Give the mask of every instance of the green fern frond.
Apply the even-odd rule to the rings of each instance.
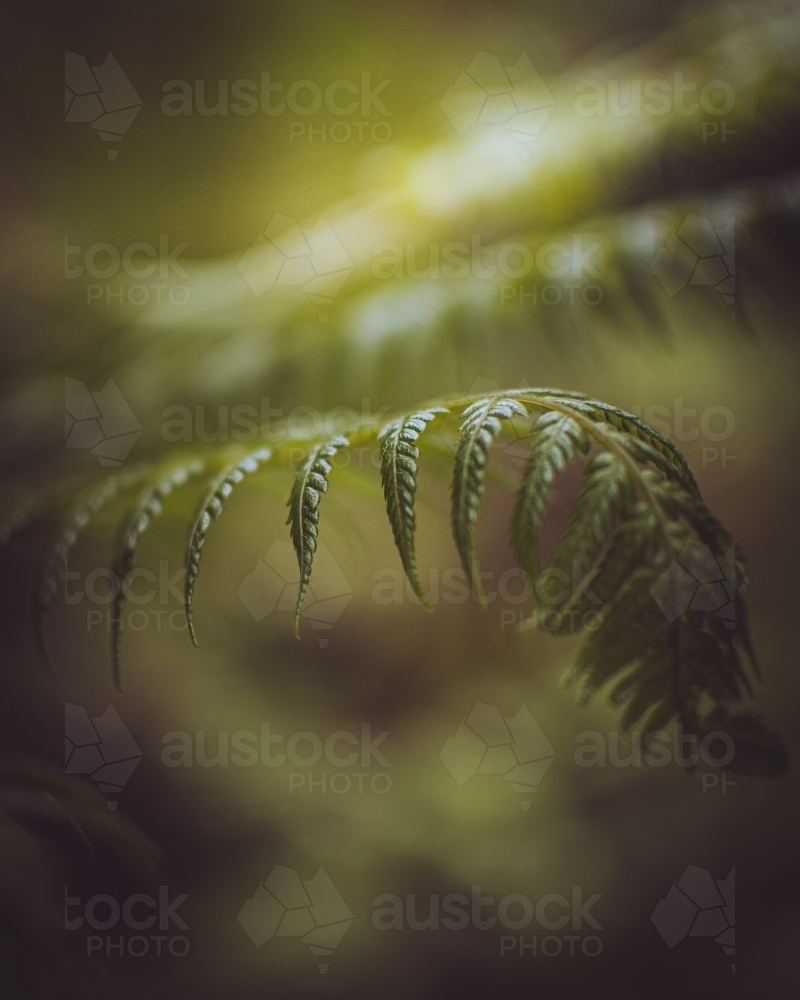
[[[685,457],[671,441],[640,418],[600,401],[593,400],[588,403],[587,410],[595,417],[621,432],[622,440],[626,440],[632,449],[641,444],[645,446],[639,453],[648,456],[639,461],[651,461],[665,474],[680,481],[685,490],[699,497],[700,493],[699,487]],[[571,404],[576,408],[581,408],[581,402]]]
[[[556,477],[580,453],[585,454],[590,448],[589,438],[572,417],[561,412],[548,410],[538,417],[532,428],[533,438],[527,462],[519,488],[512,524],[512,544],[521,566],[536,580],[539,572],[539,540],[542,522],[550,493]]]
[[[288,504],[292,539],[301,573],[293,629],[299,635],[299,615],[311,576],[319,522],[319,507],[337,451],[358,441],[381,440],[381,476],[389,521],[406,575],[423,603],[425,599],[416,571],[414,502],[424,433],[438,415],[460,414],[451,495],[451,527],[460,557],[476,597],[483,598],[475,556],[474,535],[492,444],[509,433],[508,422],[515,418],[530,420],[531,451],[517,491],[511,541],[522,567],[536,580],[539,573],[539,539],[545,511],[557,477],[570,463],[598,449],[584,469],[581,489],[548,569],[573,583],[569,593],[539,608],[521,628],[543,627],[557,637],[586,632],[566,681],[579,680],[582,702],[610,683],[612,703],[621,710],[623,727],[639,723],[657,729],[676,719],[699,741],[711,731],[741,734],[732,767],[751,773],[778,774],[788,760],[779,739],[743,705],[753,693],[741,653],[758,674],[742,593],[747,583],[745,563],[730,534],[704,504],[688,465],[675,447],[635,416],[577,393],[528,388],[439,401],[378,427],[355,420],[346,436],[312,442],[295,475]],[[192,522],[186,556],[185,606],[193,643],[192,603],[206,531],[237,482],[267,459],[287,463],[298,441],[295,437],[277,451],[265,448],[225,464],[209,486]],[[42,650],[47,608],[63,575],[64,560],[89,517],[131,480],[120,477],[117,483],[84,494],[65,517],[45,566],[37,606],[37,632]],[[196,466],[182,464],[146,488],[128,512],[119,533],[113,568],[121,580],[131,571],[138,537],[160,510],[162,498]],[[680,589],[708,580],[717,590],[695,606]],[[114,678],[119,674],[119,629],[114,627]],[[123,591],[115,603],[115,618],[121,618]]]
[[[459,555],[473,591],[481,602],[485,604],[485,597],[475,559],[474,546],[474,532],[481,499],[485,489],[484,480],[490,447],[501,429],[501,421],[510,419],[515,415],[527,417],[527,410],[518,400],[503,396],[490,396],[470,404],[462,411],[452,484],[451,503],[451,527]]]
[[[95,485],[82,492],[63,517],[46,556],[38,587],[34,617],[34,627],[36,643],[44,663],[49,672],[56,673],[46,639],[46,625],[51,603],[64,578],[68,558],[82,531],[89,523],[93,516],[122,490],[131,486],[142,479],[148,470],[140,468],[118,476],[114,481],[108,481],[100,486]]]
[[[317,537],[320,496],[328,490],[327,478],[333,466],[329,460],[342,448],[350,446],[348,438],[340,436],[328,441],[315,445],[301,463],[296,474],[288,503],[290,513],[286,523],[290,525],[291,536],[300,569],[300,578],[293,625],[294,635],[299,638],[299,616],[310,578]]]
[[[627,583],[623,591],[611,605],[603,617],[599,627],[589,632],[578,651],[575,661],[566,678],[567,682],[580,677],[583,681],[579,699],[585,703],[609,680],[625,668],[637,662],[669,629],[670,622],[651,595],[651,590],[659,575],[659,566],[638,568]]]
[[[379,436],[382,440],[381,453],[381,476],[388,516],[404,570],[418,598],[428,610],[432,610],[418,578],[416,567],[414,538],[416,525],[414,503],[417,481],[419,450],[417,442],[429,423],[438,415],[448,413],[444,407],[433,407],[393,421],[382,429]]]
[[[548,610],[560,612],[569,600],[570,590],[564,587],[564,581],[569,581],[574,588],[590,573],[606,545],[617,522],[627,508],[635,499],[636,488],[627,468],[610,453],[604,451],[597,454],[585,467],[582,486],[561,539],[546,572],[551,579],[555,577],[564,596],[548,599]]]
[[[637,567],[647,563],[656,555],[660,538],[658,521],[648,505],[640,500],[627,508],[620,523],[615,530],[596,568],[596,574],[582,587],[577,590],[562,607],[559,620],[548,619],[546,614],[535,616],[521,626],[522,631],[544,624],[551,635],[560,636],[571,635],[598,622],[602,617],[600,609],[609,610],[613,601]]]
[[[179,464],[160,477],[154,484],[148,485],[130,507],[120,526],[115,544],[112,565],[112,571],[118,583],[113,603],[112,628],[112,668],[115,687],[120,690],[121,621],[126,597],[126,582],[135,565],[136,547],[142,534],[162,512],[164,499],[178,486],[182,485],[192,476],[201,472],[205,463],[197,458]]]
[[[236,485],[243,480],[245,476],[256,471],[261,464],[271,458],[273,451],[269,448],[262,448],[226,465],[211,483],[196,511],[189,533],[185,559],[186,571],[184,591],[184,606],[189,635],[194,646],[198,647],[193,616],[193,596],[199,574],[200,560],[208,529],[210,525],[222,512],[224,501],[231,493]]]

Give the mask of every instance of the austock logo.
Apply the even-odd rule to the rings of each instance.
[[[651,589],[651,593],[659,607],[671,623],[687,611],[713,611],[731,631],[735,624],[735,575],[736,571],[735,544],[723,555],[715,556],[706,544],[690,539],[665,572],[661,574]]]
[[[238,915],[239,922],[256,948],[260,948],[274,937],[300,938],[310,948],[312,955],[321,959],[331,957],[353,920],[353,914],[323,868],[319,869],[313,878],[301,881],[295,870],[276,865],[267,879],[259,885],[252,897],[246,901]],[[321,960],[318,964],[320,973],[327,973],[330,964]]]
[[[276,214],[239,261],[237,268],[253,293],[259,297],[271,287],[293,286],[302,288],[313,304],[324,307],[331,304],[352,271],[353,264],[341,242],[323,216],[312,226],[303,229],[291,218]],[[319,318],[322,323],[327,320],[328,312],[319,312]]]
[[[455,735],[448,739],[439,755],[459,786],[477,774],[502,775],[515,791],[530,796],[554,760],[555,752],[526,706],[522,705],[515,716],[504,719],[496,707],[478,702],[468,718],[461,723]],[[523,810],[530,809],[530,797],[519,802]]]
[[[120,466],[127,457],[140,435],[143,428],[113,381],[109,379],[102,390],[91,393],[84,382],[66,376],[65,381],[65,448],[89,449],[104,467]]]
[[[142,106],[142,101],[111,52],[100,66],[90,67],[85,57],[72,52],[65,52],[65,122],[89,124],[105,142],[118,142],[125,134]],[[107,148],[108,159],[115,159],[119,150],[115,148]]]
[[[521,145],[521,153],[524,159],[530,155],[532,141],[540,132],[555,106],[555,100],[525,54],[521,55],[513,65],[504,67],[496,56],[479,51],[440,101],[440,105],[451,124],[460,135],[476,124],[503,126]]]
[[[667,896],[659,902],[651,916],[651,920],[670,949],[689,937],[711,938],[722,947],[725,954],[731,957],[735,956],[735,867],[724,880],[714,880],[706,869],[689,865],[679,881],[673,884]],[[732,962],[731,971],[735,974],[735,966]]]
[[[651,265],[651,269],[667,293],[671,297],[687,286],[713,286],[721,295],[726,305],[735,306],[735,219],[734,215],[724,226],[715,228],[707,218],[689,214],[680,227],[670,238],[666,246],[659,250]]]
[[[65,773],[88,775],[103,794],[118,796],[142,758],[142,753],[113,706],[109,704],[102,716],[90,718],[85,708],[65,702]],[[118,800],[108,798],[107,803],[110,810],[117,809]]]
[[[499,957],[513,956],[528,958],[584,955],[590,958],[596,957],[603,951],[603,940],[595,934],[531,934],[528,940],[524,934],[507,934],[502,931],[520,932],[532,926],[549,931],[583,931],[585,925],[597,932],[603,928],[591,911],[603,896],[598,892],[584,901],[582,885],[572,885],[571,900],[559,893],[545,893],[536,902],[523,893],[510,893],[497,901],[491,896],[483,896],[481,885],[471,885],[470,898],[460,891],[446,894],[432,893],[419,907],[416,895],[411,893],[402,898],[394,893],[379,894],[373,901],[372,925],[377,931],[461,931],[468,927],[480,931],[499,930]]]
[[[170,250],[168,234],[159,234],[158,250],[153,244],[137,241],[121,249],[108,242],[95,242],[85,249],[79,244],[72,245],[67,234],[64,240],[64,277],[70,281],[91,277],[107,283],[86,283],[86,305],[151,307],[168,303],[178,306],[187,304],[191,294],[188,285],[175,283],[177,279],[188,280],[189,276],[178,258],[190,244],[185,242],[179,243]],[[120,278],[117,287],[106,279]]]
[[[338,795],[352,792],[385,794],[392,788],[392,779],[386,771],[372,772],[373,760],[382,768],[392,767],[380,748],[391,732],[384,730],[373,737],[371,723],[361,723],[360,734],[342,729],[329,733],[324,740],[312,730],[300,730],[285,739],[282,734],[272,732],[270,723],[261,722],[258,733],[248,730],[215,733],[214,742],[217,752],[213,758],[207,754],[207,734],[200,730],[193,735],[182,731],[171,731],[163,737],[162,763],[168,767],[192,767],[195,760],[201,767],[251,767],[259,763],[272,769],[284,767],[288,763],[302,770],[289,772],[288,789],[291,794],[304,789],[308,794],[329,792]],[[324,761],[337,769],[332,775],[328,769],[315,772],[310,769]],[[229,753],[229,741],[231,747],[236,753]]]
[[[293,142],[302,137],[311,142],[317,140],[340,143],[355,139],[360,143],[370,139],[381,144],[392,137],[392,127],[384,120],[372,121],[375,116],[390,117],[391,113],[380,97],[391,81],[385,79],[373,85],[370,71],[362,71],[360,86],[353,80],[334,80],[323,87],[313,80],[296,80],[284,90],[284,84],[272,80],[270,71],[261,71],[259,80],[240,79],[232,82],[222,79],[208,87],[205,81],[169,80],[163,87],[162,112],[169,116],[192,115],[194,111],[205,117],[234,115],[249,116],[260,112],[271,117],[284,115],[288,111],[304,120],[289,122],[289,141]],[[334,121],[309,120],[324,108],[326,112],[336,117]],[[217,103],[210,104],[207,97],[213,92]],[[362,120],[352,120],[360,114]]]
[[[291,543],[277,539],[238,588],[238,595],[257,623],[275,611],[294,612],[300,581],[300,573],[296,554]],[[316,546],[313,576],[306,593],[301,617],[309,622],[314,630],[325,632],[331,630],[352,597],[353,589],[324,543],[319,541]],[[318,638],[320,647],[325,648],[330,640],[324,635]]]
[[[148,894],[137,893],[121,901],[106,892],[93,895],[84,904],[80,896],[70,897],[69,888],[65,886],[64,928],[70,932],[89,929],[104,932],[114,930],[113,934],[86,933],[86,958],[99,955],[107,958],[129,956],[134,958],[171,956],[175,958],[184,957],[190,950],[190,940],[182,934],[170,935],[171,923],[184,932],[190,928],[178,912],[178,908],[188,899],[188,894],[180,894],[170,902],[168,885],[160,885],[158,900]],[[165,934],[119,933],[126,930],[139,932],[160,930]]]

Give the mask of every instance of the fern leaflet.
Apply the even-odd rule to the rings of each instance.
[[[381,433],[381,475],[388,516],[404,570],[417,596],[427,609],[432,610],[418,578],[416,567],[414,538],[416,526],[414,504],[418,468],[419,448],[416,443],[428,424],[439,414],[447,412],[443,407],[434,407],[394,421],[384,427]]]
[[[197,509],[189,533],[185,560],[186,570],[184,590],[184,608],[189,634],[194,647],[198,646],[194,624],[193,611],[193,600],[195,587],[198,579],[202,550],[210,524],[221,514],[225,499],[230,495],[234,488],[246,475],[256,471],[260,464],[269,460],[273,454],[270,448],[263,448],[227,464],[219,474],[211,483]]]
[[[485,489],[484,480],[491,445],[501,429],[501,421],[511,419],[514,415],[527,416],[527,410],[519,401],[506,397],[493,396],[473,402],[462,411],[452,484],[451,503],[451,526],[457,549],[472,590],[481,602],[486,603],[474,552],[474,532],[481,499]]]
[[[294,635],[299,638],[299,616],[310,578],[314,553],[316,548],[319,514],[319,501],[328,488],[327,478],[332,468],[331,460],[339,449],[349,446],[347,437],[339,436],[328,441],[315,445],[301,463],[296,474],[288,503],[290,513],[286,523],[290,525],[291,536],[299,564],[300,578],[293,624]]]

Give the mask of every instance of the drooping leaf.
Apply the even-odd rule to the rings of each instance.
[[[339,436],[314,446],[299,466],[293,484],[288,505],[291,510],[287,519],[300,570],[300,578],[293,625],[295,636],[299,638],[299,616],[310,578],[314,553],[316,549],[319,514],[319,501],[328,488],[328,476],[333,466],[330,461],[339,449],[349,446],[347,437]]]
[[[626,466],[610,452],[600,452],[592,458],[585,468],[580,493],[574,505],[560,542],[545,573],[557,579],[560,593],[555,595],[542,595],[543,586],[538,593],[546,599],[551,611],[560,611],[568,601],[576,596],[580,583],[592,569],[607,543],[616,524],[635,497],[635,485]]]
[[[570,416],[551,410],[538,417],[532,428],[533,437],[527,462],[518,491],[512,526],[512,544],[521,566],[536,580],[539,573],[539,542],[541,527],[551,489],[558,474],[581,453],[588,452],[590,443],[586,434]]]
[[[185,559],[186,571],[184,590],[184,606],[190,638],[194,646],[198,647],[193,616],[193,596],[198,577],[202,550],[210,524],[221,514],[224,502],[236,485],[249,474],[256,471],[261,464],[271,459],[272,453],[271,448],[261,448],[229,464],[214,478],[197,509],[190,529]]]
[[[48,671],[54,673],[54,667],[46,639],[46,626],[50,605],[58,589],[63,582],[68,558],[82,531],[89,523],[94,515],[122,490],[136,484],[146,473],[147,469],[137,469],[120,475],[98,486],[94,486],[83,492],[69,508],[60,523],[45,559],[39,580],[34,617],[35,637],[40,654]]]
[[[634,459],[640,463],[651,463],[668,480],[674,482],[686,495],[693,502],[699,499],[699,493],[693,477],[690,472],[688,477],[681,466],[677,465],[658,448],[654,447],[651,442],[627,433],[620,432],[615,428],[604,427],[604,436],[606,440],[616,442]]]
[[[112,667],[114,684],[120,691],[120,661],[122,632],[121,625],[129,576],[135,567],[136,547],[142,534],[163,510],[163,501],[175,487],[182,485],[192,476],[201,472],[204,467],[204,462],[196,458],[178,464],[145,488],[130,507],[123,520],[117,535],[112,564],[112,570],[116,583],[111,621],[112,629]]]
[[[416,490],[419,452],[419,448],[416,443],[427,426],[436,416],[448,412],[443,407],[433,407],[393,421],[381,430],[381,475],[388,516],[404,570],[418,598],[430,611],[430,606],[417,575],[414,544],[415,524],[414,498]]]
[[[475,559],[474,546],[475,527],[481,499],[485,489],[484,481],[491,445],[501,428],[501,420],[510,420],[514,415],[527,416],[527,411],[521,403],[511,398],[494,396],[472,403],[462,413],[456,452],[451,497],[451,526],[458,553],[474,593],[483,604],[485,597]]]
[[[646,653],[649,647],[669,629],[670,622],[649,592],[658,576],[654,568],[642,568],[634,574],[623,593],[606,614],[598,628],[589,631],[577,653],[575,663],[566,677],[568,682],[580,676],[583,681],[581,700],[587,700],[617,673],[630,666]]]
[[[676,446],[667,438],[640,418],[601,401],[590,400],[586,409],[596,418],[601,418],[623,434],[643,442],[662,456],[674,473],[680,476],[689,492],[699,497],[700,491],[690,467],[684,456]],[[577,402],[576,408],[582,405]]]
[[[521,626],[523,631],[543,623],[551,635],[567,636],[586,628],[598,627],[601,619],[610,609],[612,602],[638,567],[648,564],[657,551],[659,539],[657,520],[645,502],[640,501],[628,507],[623,520],[613,533],[611,540],[598,565],[596,575],[591,576],[560,611],[551,616],[548,609]]]

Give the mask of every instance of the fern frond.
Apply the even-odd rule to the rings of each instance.
[[[613,603],[603,618],[599,628],[589,632],[578,651],[575,662],[567,676],[568,682],[578,677],[582,677],[581,701],[586,702],[613,676],[639,659],[668,629],[671,623],[649,593],[658,576],[658,567],[640,568],[634,573],[621,595]]]
[[[414,537],[416,524],[414,506],[417,481],[419,450],[416,442],[429,424],[437,415],[448,413],[444,407],[433,407],[393,421],[381,430],[381,476],[388,515],[394,538],[404,570],[418,598],[427,609],[431,608],[418,577],[416,566]]]
[[[547,599],[550,611],[560,611],[573,595],[579,584],[593,568],[610,537],[612,530],[625,510],[635,499],[636,488],[627,468],[610,452],[604,451],[594,456],[584,470],[583,483],[560,542],[545,573],[556,577],[559,582],[559,590],[567,592],[562,598]]]
[[[645,446],[638,453],[644,456],[640,461],[651,461],[665,474],[680,481],[682,487],[692,494],[700,497],[700,490],[686,459],[677,447],[667,438],[640,418],[601,401],[590,400],[586,408],[595,418],[604,421],[621,433],[621,440],[626,441],[632,449],[641,444]],[[571,404],[576,408],[581,408],[581,402]]]
[[[162,512],[164,499],[178,486],[182,485],[192,476],[202,471],[205,463],[197,458],[179,464],[160,477],[154,484],[148,485],[130,507],[121,524],[117,535],[111,569],[118,584],[113,602],[112,629],[112,668],[115,687],[120,690],[121,621],[126,597],[126,582],[135,565],[136,547],[142,534]]]
[[[586,632],[566,680],[579,680],[583,702],[609,683],[611,701],[622,711],[622,724],[659,728],[676,719],[699,741],[715,729],[741,740],[732,767],[750,773],[778,774],[787,764],[781,740],[742,706],[753,694],[743,655],[758,674],[742,593],[747,583],[746,565],[730,534],[705,505],[687,463],[674,446],[633,415],[578,393],[526,388],[440,401],[379,426],[355,420],[346,435],[313,443],[296,472],[288,503],[290,532],[301,573],[293,629],[299,636],[299,616],[310,581],[317,537],[321,496],[326,492],[335,454],[357,441],[381,441],[381,478],[389,521],[405,573],[423,604],[425,600],[416,569],[414,505],[420,452],[433,440],[423,434],[438,415],[460,414],[451,492],[451,527],[461,561],[477,598],[484,599],[475,556],[475,527],[484,490],[491,446],[515,417],[533,418],[528,460],[518,488],[512,525],[512,544],[522,566],[535,580],[539,575],[539,540],[543,519],[556,478],[571,463],[597,449],[584,468],[581,488],[549,568],[562,580],[573,581],[569,593],[538,609],[523,627],[543,627],[556,636]],[[283,462],[290,455],[288,448],[263,449],[224,462],[198,507],[189,532],[184,600],[190,635],[196,646],[192,607],[206,532],[236,484],[268,457]],[[82,495],[64,518],[47,559],[37,601],[37,637],[48,663],[44,632],[48,607],[63,575],[65,559],[90,516],[142,471]],[[163,498],[201,464],[183,462],[146,487],[129,510],[119,531],[112,567],[121,583],[130,574],[140,535],[161,510]],[[119,683],[120,622],[125,594],[122,588],[114,601],[114,682]]]
[[[720,557],[729,552],[733,546],[732,575],[735,579],[737,589],[744,589],[748,582],[745,562],[741,552],[736,551],[735,541],[732,535],[704,504],[700,498],[689,495],[676,488],[675,484],[663,481],[648,471],[644,471],[643,477],[657,496],[660,503],[668,515],[673,518],[683,518],[688,522],[701,541]]]
[[[82,531],[96,513],[116,496],[122,490],[130,487],[142,479],[148,470],[141,468],[123,474],[99,486],[95,485],[80,494],[63,517],[46,556],[39,580],[34,616],[34,627],[36,643],[45,666],[51,674],[55,671],[46,638],[46,626],[50,605],[59,587],[63,583],[67,560]]]
[[[521,566],[536,580],[539,572],[539,540],[542,522],[550,493],[556,477],[579,454],[588,452],[590,445],[588,436],[572,417],[561,412],[549,410],[539,415],[532,428],[533,437],[527,462],[519,488],[512,524],[512,544]]]
[[[330,460],[339,449],[350,446],[348,438],[339,436],[328,441],[315,445],[301,463],[296,474],[288,503],[290,513],[286,523],[290,525],[291,536],[299,564],[300,578],[293,625],[294,635],[299,638],[299,616],[310,578],[317,537],[319,514],[319,501],[328,488],[328,476],[333,467]]]
[[[638,566],[648,564],[657,552],[660,539],[658,520],[647,504],[640,501],[627,508],[622,521],[615,530],[597,568],[596,575],[574,593],[560,611],[554,624],[548,624],[546,615],[535,616],[523,624],[522,631],[544,624],[551,635],[568,636],[601,621],[603,611],[607,612],[615,598]]]
[[[246,475],[256,471],[260,465],[271,458],[273,451],[269,448],[262,448],[226,465],[211,483],[196,511],[189,533],[185,560],[186,572],[184,590],[184,606],[189,635],[194,646],[198,646],[193,617],[193,596],[199,574],[200,560],[208,529],[211,523],[221,514],[225,499],[230,495],[234,488]]]
[[[491,445],[501,428],[501,421],[511,419],[514,415],[527,416],[527,410],[520,402],[507,396],[493,396],[473,402],[462,411],[452,484],[451,503],[451,527],[459,555],[473,591],[481,602],[486,602],[474,555],[474,532],[481,499],[485,489],[484,480]]]

